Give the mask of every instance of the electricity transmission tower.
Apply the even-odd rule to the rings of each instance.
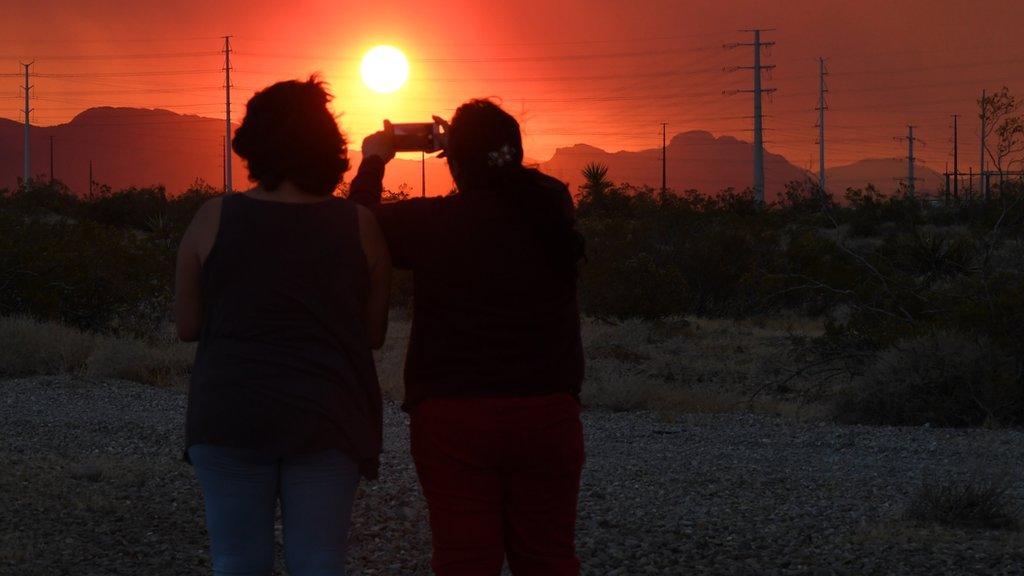
[[[748,70],[753,70],[753,89],[726,91],[725,94],[730,95],[738,93],[752,93],[754,102],[753,155],[754,172],[753,177],[753,186],[756,199],[759,203],[764,204],[764,151],[762,101],[764,94],[776,92],[774,88],[763,88],[762,83],[762,74],[775,68],[775,65],[765,65],[761,63],[762,50],[775,45],[775,41],[762,42],[760,34],[773,29],[751,29],[740,31],[753,33],[753,43],[731,43],[723,46],[728,49],[732,49],[743,46],[749,46],[753,48],[753,66],[726,67],[725,71]]]
[[[32,87],[29,82],[30,67],[34,62],[22,63],[24,70],[24,117],[23,170],[23,187],[27,192],[31,175],[30,124],[30,114],[32,111],[30,108],[30,91]]]
[[[825,58],[819,58],[819,97],[817,109],[818,113],[818,122],[817,126],[819,130],[818,140],[819,148],[819,187],[824,192],[826,185],[825,164],[825,112],[827,109],[827,104],[825,95],[828,90],[826,85],[825,78],[828,72],[825,66]]]
[[[224,192],[229,194],[232,190],[232,167],[231,162],[232,158],[231,143],[231,97],[230,93],[231,87],[230,73],[231,69],[230,56],[232,51],[230,41],[232,36],[228,35],[224,37],[224,46],[223,51],[225,55],[225,97],[226,125],[224,155]]]
[[[907,162],[907,174],[906,181],[909,193],[911,196],[915,195],[916,188],[915,183],[917,179],[914,172],[916,159],[914,155],[914,147],[916,143],[925,144],[918,138],[914,136],[914,125],[908,125],[908,135],[905,137],[898,137],[894,140],[901,141],[906,141],[908,145]]]

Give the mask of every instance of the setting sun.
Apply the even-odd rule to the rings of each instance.
[[[405,83],[409,72],[409,64],[404,54],[398,49],[392,46],[382,45],[373,48],[367,52],[362,61],[361,68],[361,75],[364,82],[371,90],[381,93],[390,93],[396,91]]]

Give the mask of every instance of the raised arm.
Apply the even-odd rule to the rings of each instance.
[[[371,210],[375,216],[389,248],[393,266],[404,269],[413,269],[422,262],[436,236],[437,229],[444,225],[443,198],[415,199],[386,203],[381,202],[383,187],[382,181],[386,164],[394,155],[390,134],[386,130],[366,137],[363,144],[363,158],[357,172],[349,187],[349,199]]]

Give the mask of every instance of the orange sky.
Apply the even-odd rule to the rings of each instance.
[[[275,0],[146,2],[40,0],[5,4],[0,33],[0,116],[20,120],[19,61],[34,60],[33,124],[63,123],[85,108],[102,105],[151,107],[224,118],[222,35],[233,34],[233,108],[238,119],[251,92],[276,80],[322,71],[336,93],[342,126],[358,148],[358,140],[388,117],[396,121],[428,120],[432,112],[448,116],[459,102],[474,96],[498,96],[524,123],[527,157],[545,161],[557,147],[584,142],[611,150],[659,147],[661,122],[668,122],[669,135],[694,128],[750,139],[751,96],[724,96],[723,91],[751,87],[749,71],[724,72],[723,67],[751,64],[751,49],[725,50],[722,44],[751,40],[737,29],[757,26],[778,28],[764,37],[778,43],[764,58],[778,67],[765,83],[779,90],[766,105],[767,148],[806,168],[816,155],[817,56],[829,58],[828,164],[836,165],[867,157],[889,158],[906,154],[904,145],[894,141],[911,122],[926,145],[918,152],[927,165],[941,172],[951,157],[950,114],[961,113],[961,169],[978,163],[976,99],[983,88],[994,90],[1005,84],[1024,98],[1024,42],[1019,41],[1024,5],[1018,0],[991,0],[978,10],[967,1],[722,1],[638,0],[632,1],[568,0],[368,2],[315,1],[284,3]],[[410,81],[400,92],[384,97],[369,92],[358,78],[359,57],[378,42],[397,45],[410,57]]]

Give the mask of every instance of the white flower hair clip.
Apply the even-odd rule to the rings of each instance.
[[[515,150],[510,145],[506,143],[499,149],[488,153],[488,166],[497,167],[502,167],[512,162],[515,156]]]

